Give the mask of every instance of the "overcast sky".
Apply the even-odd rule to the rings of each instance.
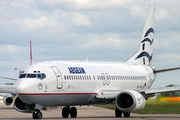
[[[155,37],[153,57],[153,66],[158,69],[162,68],[175,67],[180,66],[180,1],[178,0],[0,0],[0,75],[8,77],[17,77],[17,72],[14,68],[23,69],[29,66],[30,62],[29,47],[30,41],[32,41],[33,49],[33,62],[35,63],[43,61],[56,60],[84,60],[88,57],[90,61],[108,61],[123,62],[133,55],[137,50],[142,31],[148,11],[150,3],[156,3]],[[171,71],[173,72],[162,73],[158,74],[156,79],[152,87],[163,87],[170,84],[180,85],[180,71]],[[3,79],[1,79],[0,83],[11,82]]]

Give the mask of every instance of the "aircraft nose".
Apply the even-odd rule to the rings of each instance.
[[[18,80],[18,84],[17,82],[16,88],[17,94],[21,94],[30,93],[33,89],[31,81],[30,81],[26,79],[25,79]]]

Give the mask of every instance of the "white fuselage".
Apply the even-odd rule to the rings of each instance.
[[[106,91],[118,91],[132,89],[140,89],[149,88],[152,84],[155,78],[155,75],[152,68],[148,66],[129,63],[93,62],[86,62],[78,61],[80,62],[54,61],[44,62],[35,64],[24,70],[24,76],[18,79],[17,88],[17,93],[22,100],[26,103],[31,104],[39,104],[43,106],[63,106],[82,105],[102,103],[106,103],[110,101],[106,100],[97,101],[95,98],[96,95]],[[43,74],[46,76],[42,79],[38,78],[39,74]]]

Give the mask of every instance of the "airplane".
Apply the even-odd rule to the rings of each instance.
[[[4,84],[1,84],[0,87],[0,96],[4,97],[3,98],[3,100],[4,104],[8,106],[12,104],[13,102],[13,100],[17,94],[16,91],[16,85],[12,83],[8,83]]]
[[[16,85],[15,84],[7,83],[4,85],[0,85],[0,96],[4,97],[3,98],[3,100],[4,104],[8,106],[12,104],[13,102],[13,100],[16,96],[17,95],[16,90]],[[33,63],[32,48],[32,41],[30,41],[30,65],[34,64]],[[0,78],[12,80],[18,81],[16,80],[18,79],[14,78],[4,77],[0,76]]]
[[[4,97],[3,98],[3,100],[4,104],[8,106],[12,104],[14,99],[16,96],[17,95],[16,90],[16,85],[13,83],[7,83],[5,84],[1,84],[0,87],[0,96]],[[18,80],[14,78],[4,77],[0,76],[0,78],[12,80],[16,80],[16,81]]]
[[[105,62],[83,61],[47,61],[34,64],[25,69],[20,75],[16,85],[17,95],[14,101],[14,106],[17,111],[27,113],[32,113],[32,117],[35,119],[41,119],[42,115],[41,111],[43,107],[54,106],[64,106],[62,110],[62,117],[68,119],[69,115],[73,118],[77,118],[77,110],[75,106],[91,105],[96,104],[105,104],[114,103],[116,107],[115,112],[115,117],[122,117],[122,113],[126,117],[130,117],[130,112],[141,111],[144,107],[147,99],[157,93],[162,93],[173,91],[180,91],[180,87],[176,86],[174,87],[150,88],[154,81],[157,73],[165,72],[173,70],[178,70],[180,67],[163,69],[155,69],[152,65],[152,59],[154,39],[154,30],[155,8],[155,4],[151,4],[149,10],[142,34],[138,51],[131,57],[125,62]]]

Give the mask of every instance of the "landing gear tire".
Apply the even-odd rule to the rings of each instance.
[[[71,107],[70,112],[71,119],[72,118],[76,118],[77,114],[77,110],[76,107]]]
[[[76,118],[77,116],[77,111],[76,107],[71,107],[71,109],[70,109],[69,105],[68,107],[64,107],[62,110],[62,117],[64,118],[68,118],[69,116],[70,113],[71,118]]]
[[[117,117],[121,117],[122,116],[122,112],[120,111],[116,108],[115,111],[115,116]]]
[[[42,114],[39,110],[35,110],[37,111],[33,112],[33,116],[32,114],[33,118],[34,119],[42,119]]]
[[[64,107],[62,110],[62,117],[64,118],[68,118],[69,114],[69,107]]]
[[[130,117],[130,112],[124,112],[123,115],[124,113],[124,117]]]

